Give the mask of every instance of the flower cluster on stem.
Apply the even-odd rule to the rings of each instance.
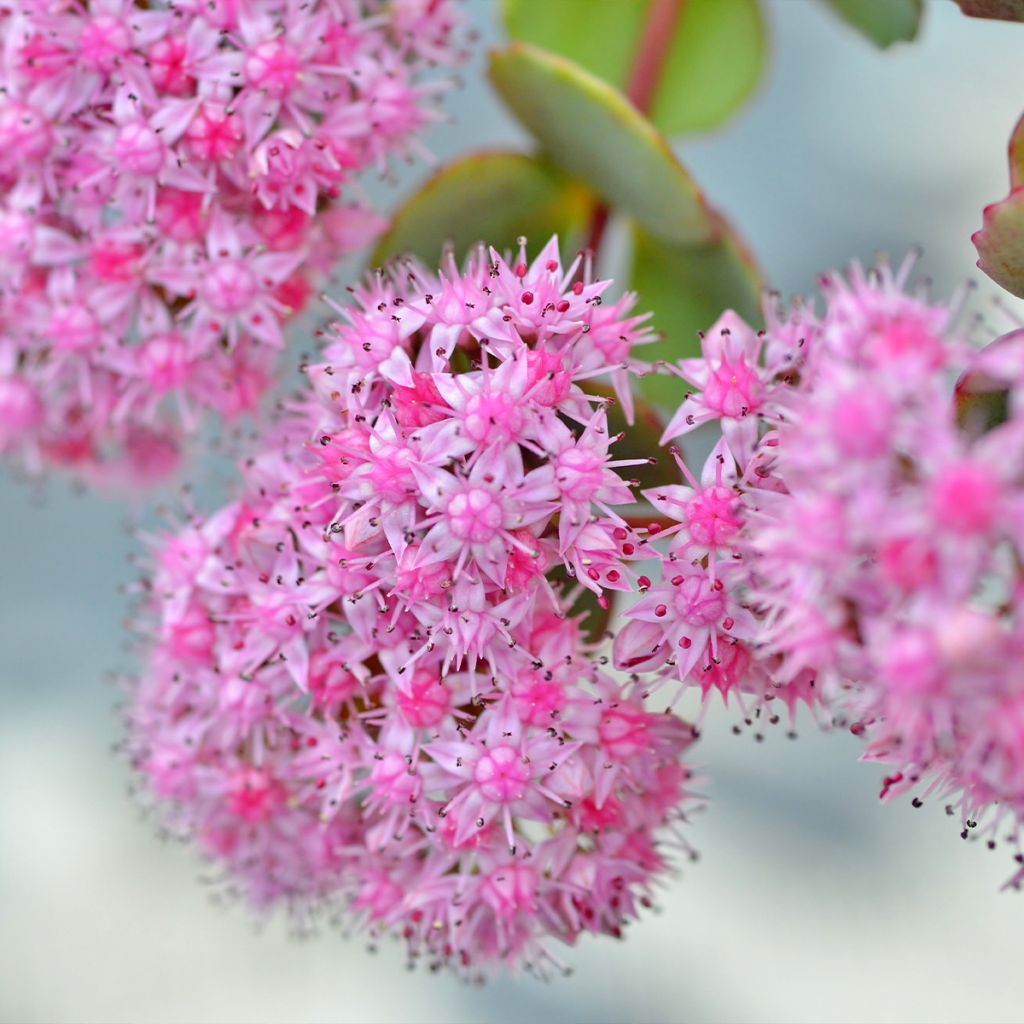
[[[968,346],[953,306],[929,303],[921,292],[906,291],[910,260],[896,274],[884,267],[869,275],[855,269],[847,281],[835,275],[824,284],[825,306],[815,347],[806,357],[800,386],[791,390],[763,470],[777,484],[754,509],[751,550],[756,602],[764,613],[763,647],[780,661],[785,680],[812,667],[834,712],[866,743],[864,759],[886,765],[882,799],[912,792],[914,805],[933,797],[991,845],[1006,832],[1015,841],[1024,807],[1024,747],[1018,723],[1024,703],[1024,680],[1018,668],[1024,645],[1024,415],[1019,392],[1024,362],[1020,345],[1009,338],[981,351]],[[979,416],[963,394],[985,383],[988,390],[1010,398],[998,417]]]
[[[69,466],[92,478],[157,478],[171,471],[183,435],[195,430],[205,410],[229,419],[255,407],[271,380],[283,342],[282,329],[341,255],[359,249],[384,223],[353,188],[353,174],[419,150],[415,135],[435,115],[432,98],[444,85],[429,70],[456,61],[452,0],[244,0],[238,3],[101,1],[3,2],[0,8],[0,450],[33,471],[49,465]]]
[[[722,432],[698,479],[679,457],[688,484],[655,488],[644,495],[671,524],[648,549],[659,553],[660,576],[642,600],[626,612],[629,622],[615,641],[616,662],[653,686],[665,678],[738,698],[762,711],[768,699],[782,699],[790,710],[803,701],[864,739],[866,760],[887,765],[881,797],[913,792],[915,806],[933,796],[961,819],[965,838],[974,830],[993,846],[1001,828],[1015,841],[1024,811],[1024,682],[1018,667],[1024,647],[1024,350],[1017,332],[980,351],[969,346],[959,325],[961,300],[939,305],[908,285],[913,258],[894,271],[886,265],[822,279],[823,308],[769,304],[761,333],[727,312],[703,340],[702,356],[670,368],[692,387],[665,432],[666,443],[712,421]]]
[[[607,378],[628,408],[630,370],[643,368],[632,350],[653,338],[642,316],[631,316],[632,296],[602,304],[609,281],[592,281],[579,260],[564,268],[554,241],[531,264],[479,250],[461,271],[450,257],[439,273],[408,261],[372,277],[339,311],[320,363],[305,368],[311,383],[244,468],[244,490],[236,502],[156,541],[144,605],[145,669],[131,696],[128,746],[163,819],[224,865],[235,886],[259,903],[342,904],[348,920],[404,938],[412,958],[472,973],[492,963],[522,964],[543,972],[558,963],[546,939],[571,943],[585,931],[615,935],[651,901],[671,844],[689,849],[677,831],[688,798],[689,771],[680,759],[695,737],[686,722],[648,708],[638,687],[607,674],[572,610],[579,596],[642,587],[633,566],[645,545],[620,512],[635,500],[607,427],[607,398],[586,391],[588,381]]]

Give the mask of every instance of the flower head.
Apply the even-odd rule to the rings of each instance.
[[[716,367],[739,365],[736,349],[706,352],[704,369],[686,371],[703,392],[681,409],[718,410],[731,455],[737,458],[731,489],[718,492],[723,515],[710,520],[693,487],[651,494],[661,512],[679,521],[663,566],[668,576],[672,552],[703,554],[710,569],[719,548],[706,543],[723,523],[739,600],[749,612],[739,673],[749,681],[760,676],[788,704],[812,698],[866,742],[865,758],[888,766],[880,793],[885,800],[906,792],[938,797],[962,820],[964,834],[1017,837],[1024,814],[1024,753],[1019,726],[1024,683],[1017,667],[1024,642],[1021,567],[1024,563],[1024,418],[1018,398],[1022,365],[1013,335],[978,353],[969,349],[957,326],[957,303],[935,304],[907,285],[912,259],[895,271],[884,267],[824,279],[824,310],[770,308],[762,362],[748,361],[752,423],[739,445],[728,404],[716,405]],[[666,672],[666,648],[690,617],[691,606],[671,603],[667,586],[658,583],[633,613],[635,621],[620,635],[620,658],[643,670]],[[1001,397],[979,416],[985,394]]]
[[[0,1],[0,80],[5,100],[0,108],[0,371],[7,393],[32,394],[32,413],[6,418],[0,450],[33,471],[64,464],[95,480],[155,478],[172,468],[184,436],[197,430],[206,410],[229,419],[254,407],[273,379],[285,327],[337,259],[365,244],[383,225],[350,188],[357,172],[416,150],[412,137],[433,118],[433,97],[444,84],[433,71],[457,61],[452,1],[264,0],[211,4],[104,0],[87,4],[19,4]],[[162,437],[159,453],[139,439]]]
[[[690,776],[680,759],[695,735],[683,721],[646,707],[637,685],[615,681],[601,670],[573,612],[581,569],[596,592],[633,586],[626,538],[637,539],[616,509],[633,501],[631,486],[617,475],[604,397],[584,391],[591,303],[576,300],[605,286],[563,268],[554,242],[531,265],[480,250],[460,272],[450,260],[443,276],[411,263],[375,277],[346,305],[318,364],[307,369],[314,388],[290,409],[247,464],[240,501],[157,542],[145,620],[146,660],[129,715],[133,759],[163,817],[226,867],[235,884],[260,903],[336,904],[370,930],[403,936],[412,958],[473,973],[499,962],[545,972],[558,965],[549,941],[572,943],[583,931],[616,935],[652,898],[652,884],[667,864],[660,828],[678,819]],[[551,308],[539,319],[512,314],[529,289]],[[542,385],[537,364],[565,374],[555,390]],[[478,307],[453,331],[456,311],[469,294]]]

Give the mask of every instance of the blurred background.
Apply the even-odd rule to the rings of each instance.
[[[365,941],[328,934],[294,941],[283,919],[259,923],[241,906],[215,906],[202,866],[188,849],[160,842],[128,794],[129,771],[112,749],[119,732],[112,672],[130,667],[122,625],[128,604],[118,588],[134,576],[124,500],[83,495],[53,482],[41,494],[5,476],[0,489],[0,1021],[252,1021],[451,1022],[1018,1021],[1024,1019],[1024,896],[998,892],[1010,869],[1007,854],[960,842],[957,825],[937,805],[877,804],[879,770],[856,763],[857,743],[849,736],[822,737],[805,721],[794,743],[777,727],[761,745],[731,734],[732,714],[712,713],[697,755],[707,771],[711,803],[689,832],[703,857],[663,889],[660,910],[631,928],[624,942],[585,939],[566,955],[576,973],[547,985],[522,976],[471,989],[447,977],[406,973],[398,946],[367,954]],[[819,271],[885,250],[897,258],[913,243],[926,250],[920,267],[943,296],[965,280],[977,279],[976,309],[999,329],[1017,314],[993,307],[996,288],[975,269],[971,239],[985,205],[1007,193],[1005,142],[1024,104],[1024,26],[964,19],[949,0],[929,0],[921,39],[880,53],[811,0],[767,0],[771,63],[758,93],[723,130],[680,146],[682,157],[714,203],[741,229],[776,289],[810,292]],[[437,126],[427,142],[441,161],[469,147],[523,140],[473,67],[448,105],[454,123]],[[497,0],[466,0],[484,43],[498,39]],[[201,506],[215,494],[223,464],[213,455],[193,464]],[[428,173],[423,166],[402,169],[397,186],[370,186],[385,203],[393,203]]]

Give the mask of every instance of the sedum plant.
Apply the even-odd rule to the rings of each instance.
[[[881,796],[940,800],[968,836],[1017,841],[1024,805],[1020,672],[1024,551],[1024,349],[1017,331],[978,349],[957,297],[940,305],[911,282],[914,260],[825,276],[818,301],[786,303],[764,291],[761,271],[734,227],[707,199],[668,141],[721,124],[755,88],[764,62],[765,26],[756,0],[639,0],[635,3],[503,1],[500,12],[511,39],[488,56],[490,85],[532,139],[531,149],[464,154],[439,170],[388,219],[369,208],[355,185],[357,173],[421,151],[419,138],[462,55],[454,0],[250,0],[227,3],[0,3],[0,453],[33,472],[68,466],[94,483],[163,479],[207,413],[227,419],[256,408],[277,374],[287,327],[341,256],[374,241],[370,272],[334,310],[298,391],[258,424],[233,500],[208,515],[190,507],[173,528],[152,534],[134,622],[140,669],[127,690],[125,743],[142,797],[160,823],[217,865],[226,888],[265,910],[283,904],[304,924],[320,917],[405,943],[410,960],[476,979],[497,968],[565,969],[559,948],[589,934],[617,937],[652,904],[679,854],[691,858],[690,819],[701,805],[691,752],[716,698],[751,725],[806,716],[861,737],[866,761],[885,765]],[[976,242],[984,271],[1021,295],[1019,127],[1011,140],[1011,195],[988,209]],[[919,0],[829,0],[827,7],[882,48],[914,38],[923,12]],[[613,225],[627,241],[619,292],[601,273]],[[969,16],[1021,18],[1013,1],[961,0]],[[674,711],[687,691],[698,694],[696,723]],[[694,438],[712,433],[710,455],[696,457]]]
[[[257,0],[241,3],[103,1],[0,3],[0,452],[31,472],[66,466],[93,483],[159,481],[176,467],[183,441],[198,429],[207,411],[228,420],[255,410],[278,371],[286,324],[306,307],[309,297],[340,256],[366,245],[386,223],[353,186],[362,169],[384,170],[393,158],[419,151],[415,136],[435,116],[432,99],[446,82],[431,71],[457,60],[452,3],[415,0]]]

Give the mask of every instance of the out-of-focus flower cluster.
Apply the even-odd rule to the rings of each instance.
[[[702,359],[684,361],[676,371],[698,391],[687,396],[666,432],[666,441],[710,420],[720,421],[723,435],[697,481],[684,467],[690,486],[658,488],[646,495],[675,525],[663,531],[662,578],[628,614],[632,620],[616,641],[619,664],[711,689],[821,706],[866,741],[865,759],[888,765],[882,798],[914,790],[916,804],[934,795],[963,820],[965,838],[975,827],[992,845],[1001,827],[1015,839],[1024,811],[1024,424],[1024,346],[1015,334],[979,352],[968,346],[957,326],[959,302],[938,306],[907,287],[911,259],[897,273],[886,267],[823,279],[824,310],[769,308],[767,330],[757,334],[730,313],[704,338]]]
[[[181,434],[194,430],[205,409],[227,418],[254,408],[273,377],[286,321],[302,309],[312,288],[337,260],[372,238],[384,223],[348,189],[354,173],[416,149],[415,133],[433,116],[430,99],[443,84],[429,79],[428,68],[454,62],[452,0],[258,0],[137,3],[132,0],[0,0],[0,454],[8,453],[30,469],[67,464],[90,476],[148,478],[163,476],[175,463]]]
[[[855,271],[848,282],[836,277],[825,284],[826,310],[803,372],[808,382],[792,392],[764,467],[785,493],[765,493],[758,510],[752,545],[758,602],[766,614],[765,647],[780,658],[785,679],[812,666],[832,706],[867,743],[865,758],[889,766],[880,791],[883,798],[914,790],[916,804],[930,795],[949,803],[947,809],[993,844],[1002,826],[1015,836],[1024,807],[1024,548],[1024,358],[1020,346],[999,344],[980,354],[966,345],[950,309],[903,290],[909,262],[898,276],[883,270],[871,279]],[[1011,400],[996,418],[979,417],[968,400],[953,401],[958,377],[970,388],[980,381]]]
[[[562,265],[554,242],[529,266],[480,251],[461,273],[451,259],[439,274],[409,262],[377,276],[342,308],[319,365],[306,367],[314,392],[296,403],[245,468],[240,500],[156,543],[145,601],[145,671],[133,692],[129,715],[131,756],[164,820],[223,865],[230,883],[260,904],[342,906],[344,920],[405,938],[412,958],[470,973],[497,961],[545,970],[558,963],[545,939],[572,943],[583,932],[616,935],[651,900],[670,845],[688,847],[676,830],[690,797],[682,755],[695,737],[690,725],[645,706],[641,691],[606,674],[571,610],[580,595],[645,587],[631,567],[645,545],[620,512],[635,500],[611,450],[606,399],[586,392],[587,381],[608,377],[627,409],[634,347],[653,338],[642,317],[630,316],[633,296],[602,306],[603,283]]]

